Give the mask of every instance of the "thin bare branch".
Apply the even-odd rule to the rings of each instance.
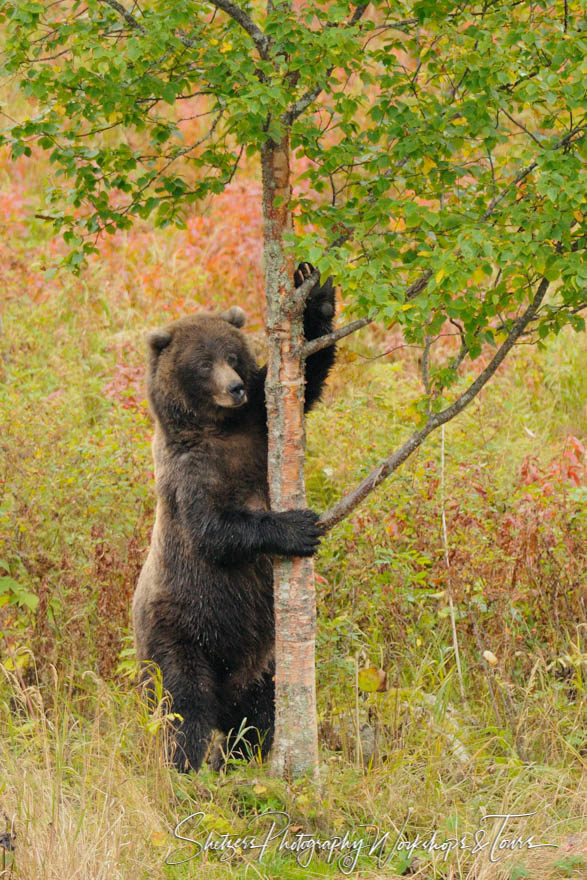
[[[459,352],[456,355],[450,362],[450,370],[456,371],[463,361],[469,352],[469,349],[467,344],[463,327],[456,321],[452,318],[449,318],[450,323],[457,328],[461,340],[461,344]]]
[[[429,366],[429,358],[432,339],[428,334],[425,340],[425,344],[422,356],[421,365],[421,369],[424,387],[427,395],[430,395]]]
[[[412,299],[425,288],[429,280],[432,276],[432,270],[426,270],[406,289],[405,294],[406,301],[410,301]]]
[[[544,149],[544,143],[525,126],[518,120],[517,120],[512,116],[503,108],[501,108],[501,112],[517,127],[526,134],[542,149]]]
[[[282,115],[282,120],[285,125],[289,125],[303,113],[316,99],[322,91],[324,87],[322,84],[307,92],[296,101],[289,110]],[[327,72],[326,77],[328,80],[334,68],[330,68]]]
[[[304,348],[303,356],[307,357],[333,344],[340,339],[355,332],[374,321],[374,316],[372,317],[365,317],[345,325],[330,333],[308,342]]]

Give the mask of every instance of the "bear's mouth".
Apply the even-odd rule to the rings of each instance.
[[[223,392],[222,394],[214,396],[214,401],[216,405],[222,408],[232,409],[236,409],[240,408],[246,404],[248,400],[247,395],[243,387],[243,389],[236,392]]]
[[[232,400],[228,406],[231,408],[239,408],[245,405],[248,399],[246,393],[243,391],[241,396],[236,400]]]

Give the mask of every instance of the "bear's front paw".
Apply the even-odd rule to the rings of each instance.
[[[304,314],[304,334],[306,339],[310,340],[327,333],[332,329],[332,322],[335,312],[335,291],[331,276],[321,286],[319,273],[317,273],[317,279],[312,288],[307,299]],[[315,267],[307,262],[301,262],[293,275],[296,289],[316,271]]]
[[[323,533],[323,529],[318,523],[319,516],[316,512],[309,509],[301,509],[283,512],[281,515],[284,521],[285,528],[282,555],[307,557],[313,555],[318,549],[320,538]]]
[[[301,262],[298,266],[294,273],[294,284],[296,288],[301,286],[301,285],[312,273],[316,271],[314,266],[307,262]],[[318,275],[317,283],[319,283],[319,277]]]

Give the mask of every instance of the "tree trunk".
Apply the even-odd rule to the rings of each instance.
[[[284,234],[292,230],[289,135],[285,135],[279,144],[269,141],[262,150],[265,273],[266,283],[268,362],[266,389],[269,447],[268,454],[268,474],[272,510],[282,510],[305,507],[304,462],[305,445],[303,355],[303,306],[293,304],[293,259],[285,250]],[[276,645],[276,723],[272,771],[285,779],[318,770],[315,679],[315,596],[312,559],[277,557],[274,566]]]

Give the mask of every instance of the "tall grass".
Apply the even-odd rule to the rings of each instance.
[[[162,743],[171,722],[161,701],[153,716],[132,683],[135,666],[129,616],[131,596],[147,545],[154,510],[149,422],[142,379],[144,330],[187,310],[245,302],[253,329],[260,327],[259,256],[251,244],[259,218],[250,214],[250,180],[235,184],[220,207],[192,219],[184,231],[154,233],[147,225],[108,241],[83,278],[58,277],[46,282],[43,272],[61,246],[47,237],[40,222],[23,220],[44,173],[43,164],[0,164],[0,277],[4,285],[0,365],[0,806],[16,848],[4,851],[4,876],[32,878],[287,877],[343,876],[335,860],[315,859],[303,869],[292,855],[270,851],[260,863],[246,850],[224,864],[215,853],[169,868],[164,857],[176,849],[188,857],[193,850],[172,837],[177,822],[201,809],[206,831],[245,833],[249,819],[266,809],[287,810],[294,826],[329,838],[371,823],[395,836],[406,820],[404,840],[436,831],[442,840],[476,829],[485,813],[533,813],[515,822],[517,833],[560,848],[515,851],[495,865],[486,852],[416,853],[410,862],[398,851],[384,867],[362,854],[354,875],[499,880],[580,877],[584,799],[585,571],[584,407],[587,354],[583,339],[564,332],[541,349],[521,347],[469,409],[446,429],[444,493],[449,562],[446,567],[441,520],[440,437],[433,435],[415,457],[323,541],[318,560],[318,694],[322,757],[322,785],[286,785],[269,777],[266,767],[238,767],[224,779],[205,768],[197,777],[182,777],[164,765]],[[382,330],[368,330],[342,347],[323,405],[308,418],[308,503],[321,511],[355,483],[411,429],[420,388],[416,353]],[[369,668],[386,677],[385,691],[356,690],[357,674]],[[450,598],[454,605],[465,699],[460,695],[451,630]],[[244,251],[240,226],[253,236]]]

